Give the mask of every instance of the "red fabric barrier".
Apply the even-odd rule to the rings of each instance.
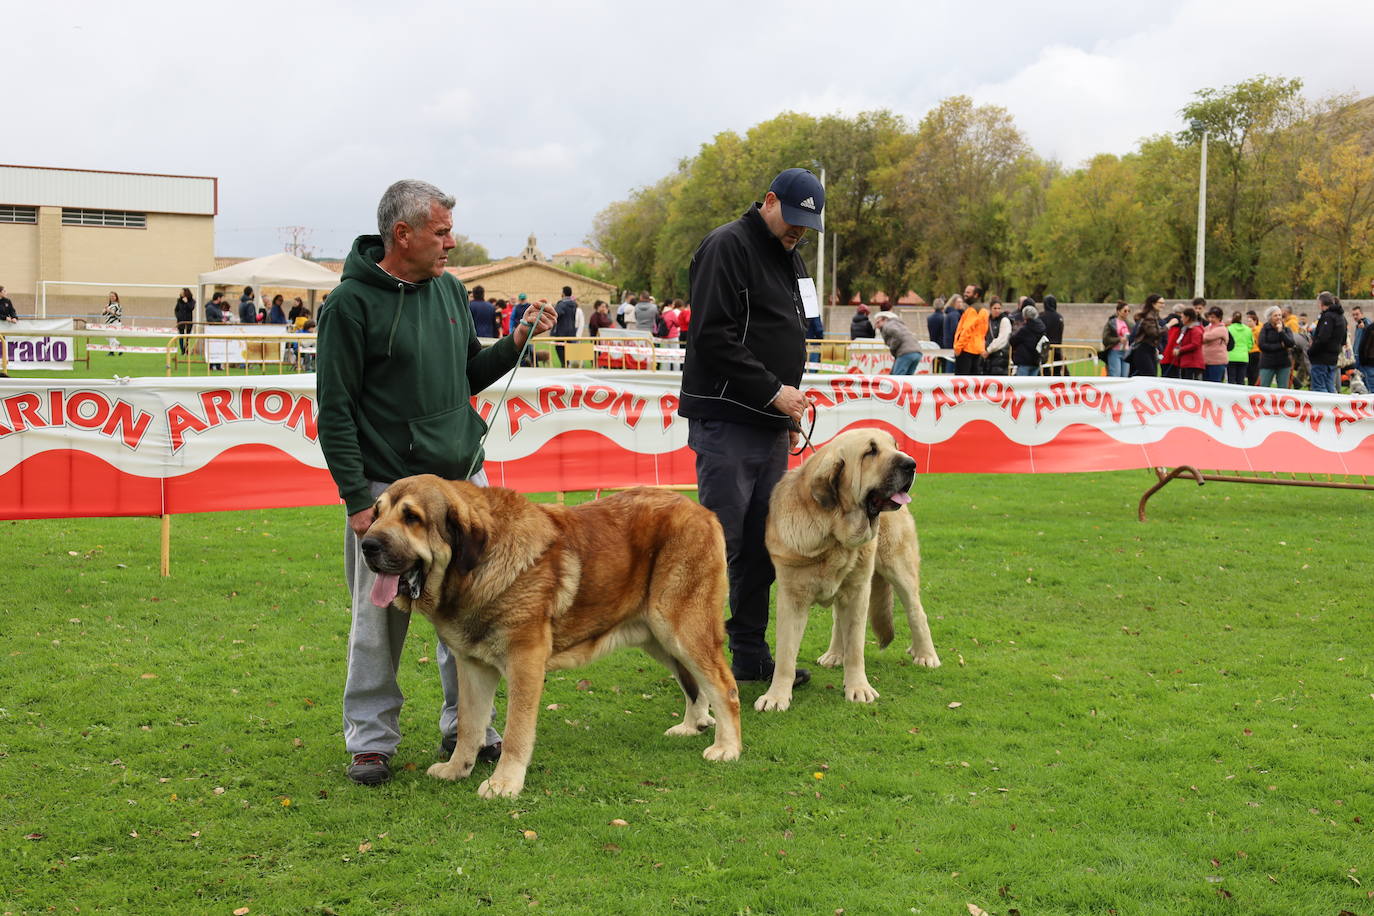
[[[1051,379],[813,375],[802,386],[818,413],[812,441],[818,446],[846,428],[861,426],[889,429],[924,473],[1056,473],[1188,465],[1225,470],[1374,475],[1374,398],[1152,379]],[[0,379],[0,518],[151,515],[337,503],[337,494],[319,448],[312,375],[214,379],[141,379],[128,382]],[[521,369],[500,409],[493,403],[504,381],[473,400],[491,426],[486,466],[491,482],[527,492],[695,483],[694,456],[686,446],[686,422],[676,415],[680,377],[674,373],[567,373]]]

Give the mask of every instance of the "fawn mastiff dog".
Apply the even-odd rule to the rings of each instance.
[[[914,479],[915,461],[898,450],[890,433],[865,428],[839,434],[798,467],[787,472],[772,492],[765,539],[777,572],[776,665],[770,688],[754,703],[757,710],[787,710],[790,704],[798,652],[811,605],[834,606],[834,620],[829,648],[817,661],[828,668],[844,664],[844,694],[849,701],[873,702],[879,695],[867,681],[864,663],[865,620],[870,620],[882,647],[893,641],[892,606],[894,588],[905,607],[912,637],[908,652],[915,664],[932,668],[940,665],[919,595],[919,543],[907,492]]]
[[[671,491],[639,488],[574,507],[534,504],[512,491],[422,475],[397,481],[376,501],[374,522],[360,543],[366,563],[379,575],[372,602],[426,615],[457,658],[459,693],[456,749],[448,761],[430,766],[428,775],[453,781],[468,776],[475,764],[498,683],[503,676],[509,688],[503,752],[491,776],[477,790],[485,798],[520,794],[533,749],[545,671],[583,665],[619,647],[639,647],[673,672],[686,697],[685,713],[667,735],[695,735],[714,724],[716,740],[702,753],[708,760],[734,760],[741,752],[737,687],[724,656],[723,608],[727,592],[725,547],[721,527],[712,512]]]

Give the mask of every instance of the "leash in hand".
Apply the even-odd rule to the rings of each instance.
[[[811,436],[814,431],[817,419],[817,408],[815,402],[809,401],[803,411],[803,418],[805,418],[806,410],[810,410],[810,422],[808,427],[803,429],[801,422],[788,418],[788,430],[800,434],[802,442],[796,451],[789,451],[790,455],[797,456],[803,454],[807,447],[811,448],[812,454],[817,450],[811,441]]]

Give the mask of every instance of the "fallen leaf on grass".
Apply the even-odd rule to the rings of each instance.
[[[213,794],[217,796],[224,794],[226,790],[222,787],[217,787],[213,789]]]
[[[524,838],[528,840],[532,840],[537,839],[538,835],[536,831],[532,830],[524,830],[523,833]]]
[[[250,908],[246,907],[241,907],[233,911],[233,916],[247,916],[251,912]]]
[[[629,823],[625,820],[620,818],[615,818],[610,821],[609,825],[617,827],[627,827]]]
[[[140,675],[140,679],[154,679],[158,677],[158,675],[151,673],[144,673]]]
[[[980,907],[972,903],[967,903],[966,905],[969,916],[990,916],[987,912]]]
[[[952,701],[946,707],[951,709],[960,708],[963,704],[958,701]]]
[[[41,840],[45,838],[45,835],[40,833],[30,833],[25,836],[25,839],[33,841]]]
[[[364,854],[372,850],[373,846],[370,842],[364,842],[358,845],[358,851],[360,854]]]
[[[578,681],[575,686],[578,691],[587,691],[591,689],[593,683],[588,679],[583,678]]]

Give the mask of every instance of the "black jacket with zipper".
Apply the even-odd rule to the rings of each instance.
[[[688,332],[688,344],[678,414],[689,419],[714,419],[783,428],[789,419],[769,404],[784,385],[799,387],[806,360],[805,320],[798,280],[809,276],[798,251],[788,251],[766,226],[757,203],[736,220],[710,232],[694,254],[688,273],[693,315]]]
[[[1308,353],[1311,364],[1336,367],[1347,336],[1347,324],[1342,307],[1338,301],[1327,307],[1319,316]]]

